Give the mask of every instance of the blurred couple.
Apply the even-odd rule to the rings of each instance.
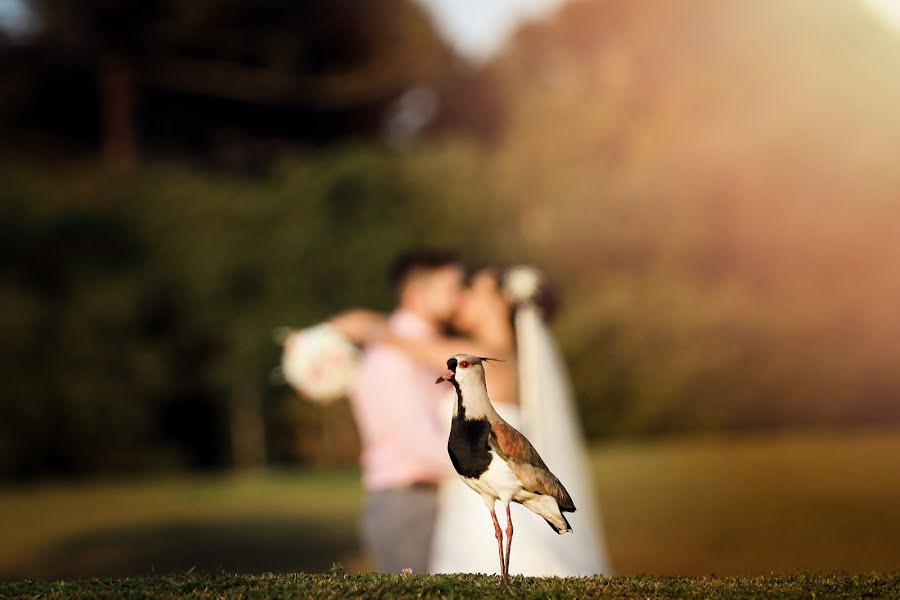
[[[516,525],[516,550],[509,572],[533,576],[572,576],[610,573],[586,453],[567,373],[545,321],[554,311],[553,297],[538,272],[528,267],[484,268],[473,273],[466,285],[464,268],[453,254],[424,249],[401,256],[391,268],[390,281],[398,306],[389,316],[366,310],[350,310],[330,321],[342,333],[365,348],[350,399],[362,441],[361,459],[366,499],[361,525],[362,540],[378,571],[395,574],[408,567],[416,573],[497,573],[496,544],[483,502],[455,475],[446,448],[455,393],[446,385],[435,385],[435,378],[445,370],[447,358],[460,352],[503,359],[488,370],[488,392],[499,414],[529,438],[572,495],[580,509],[570,518],[575,533],[559,537],[548,525],[515,503],[512,508]]]

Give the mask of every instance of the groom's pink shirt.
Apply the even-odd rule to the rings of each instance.
[[[440,411],[449,392],[447,385],[436,385],[435,380],[441,373],[415,360],[399,349],[383,344],[374,344],[364,353],[351,397],[351,402],[362,440],[362,462],[364,487],[369,490],[378,490],[426,482],[436,482],[453,473],[447,450],[448,424],[441,421],[442,417],[450,418],[449,411]],[[388,325],[391,332],[399,336],[422,339],[438,335],[433,326],[413,313],[399,309],[391,315]]]

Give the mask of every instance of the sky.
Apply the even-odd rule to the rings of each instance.
[[[8,30],[20,30],[27,27],[27,13],[22,0],[0,0],[0,28]]]
[[[462,55],[474,60],[485,60],[499,50],[520,25],[525,21],[545,16],[561,4],[563,0],[417,0],[431,15],[437,27],[441,32]]]

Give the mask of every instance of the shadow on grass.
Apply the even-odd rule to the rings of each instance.
[[[190,570],[205,572],[221,570],[238,573],[259,573],[267,571],[282,573],[302,571],[317,572],[328,570],[336,561],[345,564],[358,560],[358,542],[355,522],[324,522],[320,519],[269,518],[264,517],[216,522],[175,521],[137,527],[96,530],[66,539],[45,550],[38,559],[20,566],[11,575],[16,578],[36,577],[52,579],[63,578],[128,576],[182,572]]]

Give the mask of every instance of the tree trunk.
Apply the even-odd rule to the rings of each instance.
[[[265,426],[263,421],[262,408],[262,398],[258,389],[249,383],[238,383],[232,391],[230,402],[230,423],[232,456],[235,469],[245,471],[258,469],[265,466],[266,458]]]
[[[114,168],[129,169],[135,165],[137,158],[137,142],[135,118],[135,98],[134,75],[132,65],[120,56],[108,55],[101,62],[100,84],[103,106],[103,152],[106,163]]]

